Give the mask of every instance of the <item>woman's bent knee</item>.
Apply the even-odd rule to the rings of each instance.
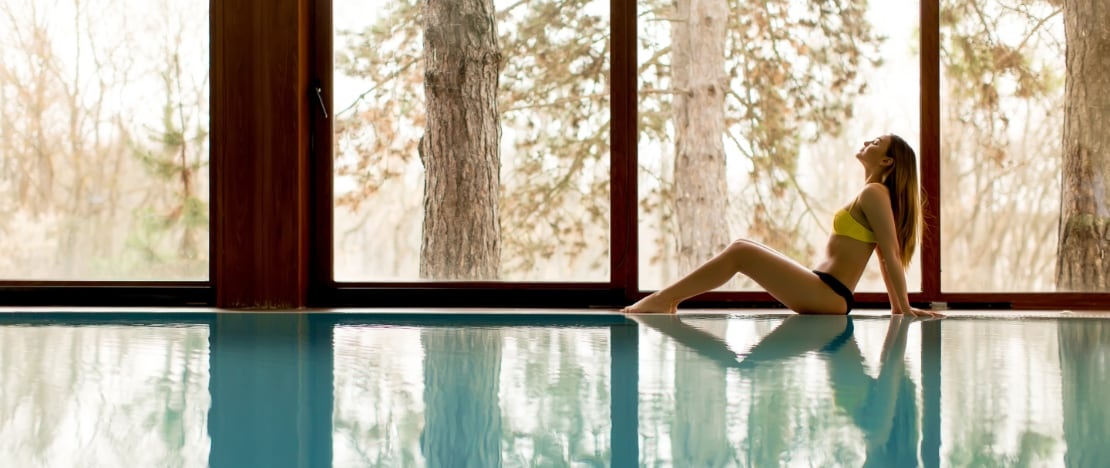
[[[752,253],[760,249],[759,244],[746,239],[739,239],[732,242],[725,250],[726,256],[734,262],[741,262],[752,255]]]
[[[734,254],[744,254],[760,248],[760,244],[747,239],[737,239],[730,244],[725,250]]]

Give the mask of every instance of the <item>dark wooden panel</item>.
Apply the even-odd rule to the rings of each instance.
[[[305,306],[308,272],[308,146],[309,138],[306,94],[308,77],[309,0],[233,0],[212,3],[212,197],[212,274],[217,306],[235,308],[285,308]]]
[[[146,283],[136,282],[65,282],[31,281],[29,282],[8,282],[0,283],[0,305],[9,306],[67,306],[90,307],[153,307],[176,306],[213,306],[213,290],[205,283],[175,282]]]
[[[1034,293],[1012,292],[1010,293],[945,293],[940,296],[940,300],[946,302],[951,308],[962,309],[980,309],[985,308],[984,304],[992,304],[998,307],[1017,310],[1065,310],[1110,311],[1110,293]]]
[[[311,226],[312,264],[309,300],[312,304],[323,302],[329,289],[334,287],[334,271],[333,156],[334,128],[333,121],[335,110],[333,99],[334,54],[333,33],[333,9],[330,0],[316,0],[313,6],[311,17],[312,23],[312,73],[310,94],[315,94],[317,86],[321,92],[314,103],[319,106],[322,99],[324,108],[312,108],[309,113],[312,123],[312,139],[311,143],[313,212]]]
[[[940,172],[939,33],[939,0],[921,0],[921,54],[920,58],[921,88],[920,95],[921,131],[920,178],[924,195],[924,213],[925,221],[921,246],[922,292],[926,300],[935,300],[941,290],[940,192],[941,188]]]
[[[429,284],[422,287],[410,285],[403,287],[386,286],[376,287],[336,287],[320,292],[313,304],[322,307],[468,307],[555,308],[580,308],[601,307],[614,308],[627,303],[623,289],[606,289],[606,284],[599,287],[576,289],[562,286],[555,288],[540,289],[512,283],[504,283],[485,286],[450,287],[440,284]]]
[[[639,266],[637,260],[639,253],[637,187],[636,181],[637,141],[638,124],[637,120],[636,35],[636,0],[610,0],[609,28],[612,35],[612,52],[609,56],[609,104],[612,115],[612,135],[609,142],[610,206],[609,234],[612,238],[609,256],[613,287],[624,289],[629,300],[639,289]]]
[[[612,286],[625,289],[628,300],[638,291],[638,246],[637,139],[638,127],[636,33],[636,0],[611,0],[611,86],[611,222],[611,270]]]

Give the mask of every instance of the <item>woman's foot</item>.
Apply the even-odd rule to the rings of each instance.
[[[664,313],[673,314],[677,313],[677,303],[671,302],[659,297],[658,293],[653,293],[632,305],[621,310],[622,313]]]

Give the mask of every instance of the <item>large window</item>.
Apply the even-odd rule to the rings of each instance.
[[[863,186],[864,173],[854,157],[862,142],[883,134],[896,133],[919,149],[918,1],[852,3],[832,7],[820,2],[749,2],[720,0],[698,4],[703,10],[693,11],[693,2],[663,3],[639,2],[642,29],[639,38],[639,279],[641,289],[659,289],[708,259],[739,237],[764,243],[807,265],[814,265],[824,257],[833,212],[849,204]],[[883,290],[877,266],[862,279],[860,290]],[[739,277],[724,289],[758,288],[748,279]],[[920,288],[919,268],[910,270],[910,290]]]
[[[601,0],[521,2],[456,2],[457,11],[439,11],[437,5],[414,2],[381,2],[373,7],[364,1],[336,0],[334,4],[335,57],[334,276],[337,281],[483,280],[608,282],[610,265],[609,258],[609,3]]]
[[[1110,284],[1104,259],[1108,244],[1106,109],[1110,109],[1103,4],[1031,0],[895,0],[879,2],[589,0],[402,2],[247,0],[248,6],[174,0],[0,1],[0,289],[44,303],[61,297],[52,288],[90,288],[112,303],[126,297],[112,288],[138,287],[159,301],[206,301],[236,307],[381,304],[363,294],[390,296],[400,303],[455,300],[423,291],[475,289],[474,302],[500,306],[558,294],[579,305],[617,305],[672,282],[740,237],[760,241],[811,267],[824,256],[833,213],[857,196],[864,176],[853,156],[863,141],[885,132],[901,135],[917,150],[928,224],[907,278],[914,302],[1005,303],[1039,306],[1104,302]],[[706,299],[769,301],[752,282],[740,276]],[[862,304],[885,301],[879,268],[872,264],[859,283]]]
[[[207,3],[172,0],[97,0],[81,2],[1,0],[0,5],[0,272],[0,280],[207,280],[209,275],[208,195],[209,67]]]

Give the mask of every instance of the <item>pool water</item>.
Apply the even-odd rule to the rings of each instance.
[[[1110,318],[1065,316],[957,315],[940,321],[917,321],[886,316],[807,317],[769,311],[740,314],[692,314],[630,318],[607,313],[348,313],[344,314],[184,313],[7,313],[0,316],[0,467],[103,467],[630,466],[1104,466],[1110,465]]]

